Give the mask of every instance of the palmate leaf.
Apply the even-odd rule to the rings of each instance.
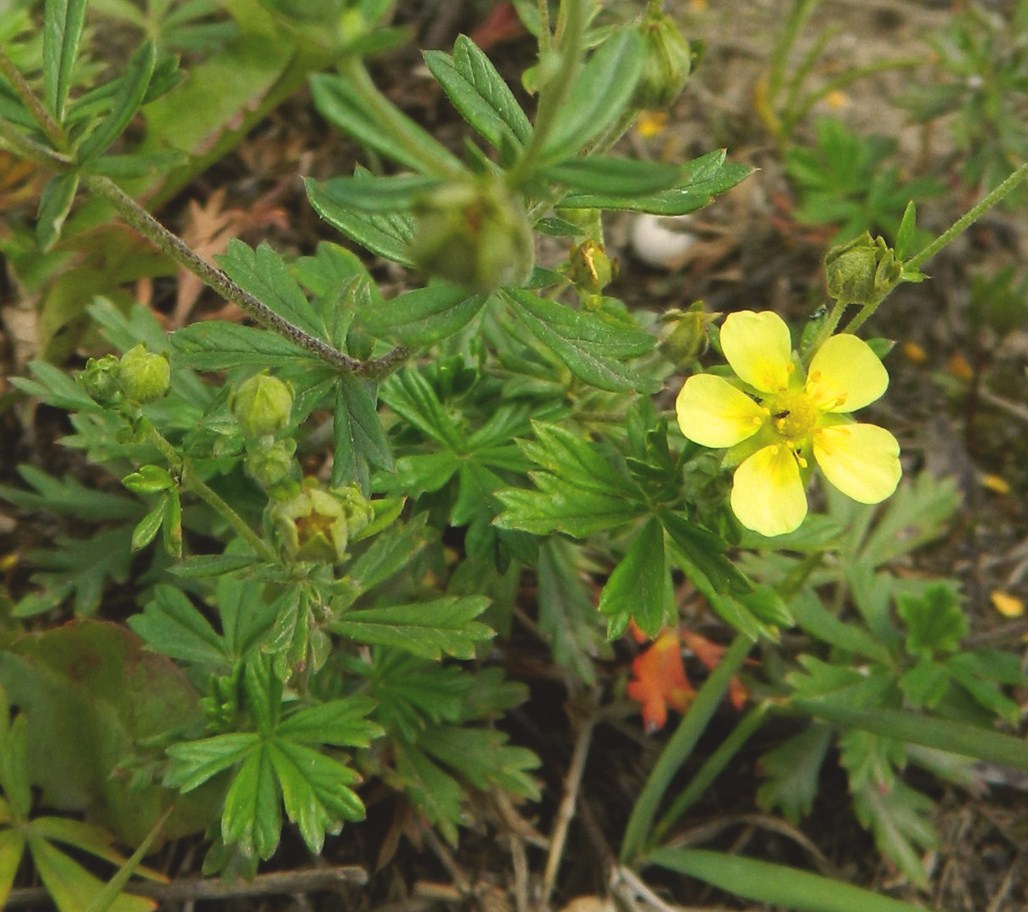
[[[411,291],[362,310],[359,316],[360,326],[374,336],[395,341],[404,345],[428,345],[450,336],[462,329],[481,311],[488,299],[487,295],[471,294],[463,287],[449,283],[439,283]]]
[[[475,643],[492,637],[494,633],[488,626],[474,620],[488,607],[488,599],[480,596],[468,597],[448,597],[428,602],[349,611],[331,623],[330,628],[335,632],[359,642],[400,648],[422,658],[437,659],[444,654],[466,659],[474,658]]]
[[[45,839],[32,835],[31,830],[28,842],[34,866],[50,897],[60,912],[87,912],[91,904],[104,889],[105,884],[76,861],[58,849]],[[158,907],[154,901],[140,897],[121,894],[106,907],[111,912],[147,912]]]
[[[788,821],[795,825],[812,810],[820,781],[821,767],[833,736],[830,726],[814,724],[762,755],[758,765],[765,780],[757,791],[757,803],[765,810],[779,809]]]
[[[923,850],[937,846],[938,838],[931,821],[935,803],[930,797],[897,779],[887,787],[877,784],[869,784],[853,793],[854,808],[861,823],[873,832],[877,849],[897,865],[906,877],[921,889],[928,889],[928,878],[922,859]]]
[[[172,586],[158,585],[151,600],[142,613],[131,616],[127,623],[154,651],[173,658],[213,670],[228,671],[229,660],[223,639],[184,593]]]
[[[333,422],[334,453],[331,486],[340,486],[349,482],[356,482],[367,497],[370,492],[369,467],[373,466],[390,471],[395,467],[389,442],[378,416],[376,405],[377,391],[376,384],[343,374],[337,381],[338,385]]]
[[[418,745],[427,753],[467,779],[471,784],[480,789],[500,788],[509,793],[532,800],[539,800],[539,785],[526,772],[539,766],[539,758],[529,749],[507,745],[508,735],[497,730],[454,726],[438,726],[428,730],[419,738]]]

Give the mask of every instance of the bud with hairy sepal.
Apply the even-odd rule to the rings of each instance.
[[[299,486],[299,466],[294,458],[296,447],[296,439],[289,438],[273,441],[270,446],[259,445],[248,447],[244,462],[245,472],[273,496],[281,498],[286,498],[293,495]]]
[[[170,364],[165,356],[151,352],[141,343],[128,351],[121,357],[119,365],[119,380],[122,393],[127,399],[140,404],[146,404],[162,398],[170,389]]]
[[[246,434],[255,438],[274,436],[289,424],[294,396],[289,385],[266,372],[262,372],[247,379],[235,390],[231,404],[233,415]]]
[[[639,26],[645,49],[644,67],[633,99],[637,107],[646,110],[665,110],[671,106],[682,92],[688,80],[692,65],[692,49],[669,15],[660,12],[646,15]]]
[[[836,300],[846,304],[862,305],[882,298],[901,281],[902,268],[893,251],[881,236],[873,238],[867,231],[861,236],[847,243],[833,248],[825,257],[826,282],[829,294]]]
[[[599,294],[617,275],[617,261],[610,257],[603,245],[591,240],[587,240],[573,248],[569,256],[568,273],[570,279],[578,289],[593,294]]]
[[[523,205],[497,180],[486,178],[450,184],[431,192],[416,208],[418,222],[410,253],[415,265],[425,273],[463,285],[474,291],[487,292],[501,286],[521,284],[530,274],[534,260],[534,245],[532,229]]]
[[[120,376],[121,372],[121,362],[117,355],[110,354],[99,358],[89,358],[84,369],[78,375],[76,379],[90,397],[102,405],[116,405],[123,399]]]

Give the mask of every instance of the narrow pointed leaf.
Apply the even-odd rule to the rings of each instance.
[[[156,62],[155,44],[148,40],[130,59],[126,65],[120,87],[120,92],[110,113],[83,141],[78,151],[79,160],[86,162],[104,152],[126,128],[144,100],[153,75]]]
[[[58,122],[63,122],[67,102],[72,84],[73,73],[83,28],[88,0],[47,0],[44,6],[43,51],[43,92],[46,106]]]

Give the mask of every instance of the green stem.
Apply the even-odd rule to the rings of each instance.
[[[346,78],[351,89],[357,92],[367,111],[373,118],[380,130],[398,143],[427,172],[443,177],[455,178],[466,174],[466,170],[460,161],[439,144],[425,142],[422,134],[412,135],[405,115],[381,93],[361,60],[356,57],[347,57],[341,65],[341,72]]]
[[[625,831],[619,856],[622,863],[631,863],[648,840],[654,818],[672,780],[689,756],[722,700],[732,678],[738,672],[753,646],[753,640],[740,633],[725,652],[721,660],[700,689],[674,734],[659,757],[636,802]]]
[[[902,264],[905,273],[916,273],[922,265],[968,228],[986,212],[997,204],[1028,177],[1028,163],[1024,163],[966,213],[955,221],[948,229],[909,260]],[[846,327],[844,331],[853,334],[876,310],[894,287],[876,299],[866,303]]]
[[[68,149],[68,140],[61,127],[53,118],[33,91],[2,46],[0,46],[0,72],[11,84],[20,99],[40,126],[47,138],[56,149],[63,150]]]
[[[178,452],[175,447],[147,420],[143,426],[148,436],[166,461],[176,472],[182,487],[198,497],[224,519],[258,556],[267,561],[278,563],[278,556],[271,546],[259,537],[233,508],[202,480],[196,474],[189,460]]]
[[[585,17],[583,0],[562,0],[558,43],[560,62],[557,72],[542,86],[532,135],[520,158],[508,172],[507,181],[510,186],[516,186],[528,176],[537,163],[554,128],[561,118],[563,105],[569,93],[581,61],[584,39]]]
[[[377,360],[362,362],[338,350],[287,320],[235,283],[227,274],[205,261],[178,237],[167,229],[106,176],[84,175],[82,179],[91,192],[112,204],[125,221],[167,255],[196,276],[226,299],[236,304],[257,321],[342,371],[363,376],[380,376],[390,371],[406,354],[406,350],[398,349]]]
[[[790,53],[803,26],[820,0],[797,0],[784,29],[772,52],[772,66],[769,80],[768,99],[771,107],[781,90]]]
[[[728,736],[706,760],[683,791],[676,798],[668,810],[653,829],[652,843],[659,843],[670,828],[704,793],[748,740],[761,726],[773,706],[768,700],[753,707],[739,722]]]
[[[916,270],[971,225],[987,211],[998,203],[1028,177],[1028,161],[1016,169],[1013,173],[959,219],[946,231],[927,246],[904,265],[905,270]]]

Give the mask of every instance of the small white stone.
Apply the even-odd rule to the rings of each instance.
[[[690,220],[690,216],[664,217],[649,214],[640,214],[633,223],[631,233],[631,243],[634,254],[643,262],[652,267],[671,269],[679,265],[679,261],[696,241],[696,236],[686,230]]]

